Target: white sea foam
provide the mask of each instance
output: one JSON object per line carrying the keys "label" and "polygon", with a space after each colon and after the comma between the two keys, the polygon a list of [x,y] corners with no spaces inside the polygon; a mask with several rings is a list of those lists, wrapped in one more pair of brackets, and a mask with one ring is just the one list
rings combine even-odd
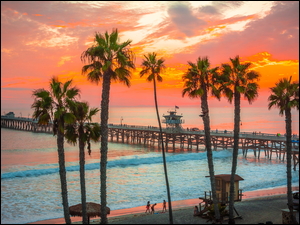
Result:
{"label": "white sea foam", "polygon": [[[116,160],[108,161],[107,168],[119,167],[123,167],[123,168],[131,166],[136,166],[152,164],[158,164],[162,163],[162,156],[158,153],[154,153],[156,154],[151,154],[135,156],[130,156],[120,157]],[[28,166],[25,167],[21,170],[13,172],[3,173],[1,175],[1,179],[17,178],[26,177],[41,176],[56,173],[59,171],[58,167],[54,168],[46,168],[54,166],[51,164],[49,165],[42,165],[47,169],[40,168],[42,166],[38,166],[39,168],[27,170]],[[201,160],[206,159],[206,152],[198,152],[200,153],[178,154],[166,154],[166,161],[170,163],[173,162],[181,162],[186,161]],[[215,151],[213,155],[215,159],[219,158],[223,158],[230,157],[231,153],[226,150],[222,151]],[[85,165],[85,170],[95,170],[100,168],[100,163],[90,163]],[[74,171],[79,171],[79,166],[75,165],[73,166],[67,166],[65,170],[71,172]]]}

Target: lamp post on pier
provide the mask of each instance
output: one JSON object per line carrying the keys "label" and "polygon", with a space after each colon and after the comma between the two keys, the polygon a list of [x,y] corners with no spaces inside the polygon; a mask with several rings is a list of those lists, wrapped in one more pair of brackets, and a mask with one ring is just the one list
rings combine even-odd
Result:
{"label": "lamp post on pier", "polygon": [[121,117],[120,121],[121,127],[122,125],[123,117]]}

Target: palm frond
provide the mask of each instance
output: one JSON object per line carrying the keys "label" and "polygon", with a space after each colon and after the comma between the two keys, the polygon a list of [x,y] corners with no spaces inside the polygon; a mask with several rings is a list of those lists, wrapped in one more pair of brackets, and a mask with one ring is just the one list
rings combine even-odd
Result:
{"label": "palm frond", "polygon": [[67,81],[63,84],[63,88],[62,92],[65,93],[66,93],[69,88],[70,87],[72,83],[72,79]]}
{"label": "palm frond", "polygon": [[163,80],[163,79],[160,75],[160,73],[164,70],[165,66],[164,64],[165,60],[162,58],[156,59],[157,54],[154,52],[150,53],[146,54],[148,55],[144,55],[144,58],[142,64],[142,70],[140,73],[140,77],[145,76],[143,75],[147,75],[149,76],[145,79],[151,83],[154,79],[158,81],[158,82],[162,82]]}
{"label": "palm frond", "polygon": [[118,80],[127,85],[130,85],[129,79],[130,77],[130,73],[129,69],[135,69],[134,61],[135,57],[133,52],[128,48],[131,42],[129,39],[125,42],[119,43],[118,36],[118,29],[113,29],[112,33],[109,34],[107,31],[103,34],[96,32],[95,37],[95,44],[90,48],[83,52],[81,56],[82,61],[90,63],[82,67],[82,74],[86,74],[88,80],[97,84],[99,83],[105,74],[109,75],[109,79]]}
{"label": "palm frond", "polygon": [[162,75],[161,77],[158,73],[156,76],[158,82],[162,82],[163,80]]}
{"label": "palm frond", "polygon": [[91,120],[92,122],[92,119],[90,119],[100,111],[100,109],[98,108],[91,108],[88,116],[90,122]]}
{"label": "palm frond", "polygon": [[273,107],[277,107],[279,110],[279,114],[282,116],[286,110],[290,110],[293,108],[295,108],[299,110],[299,84],[295,83],[297,82],[291,83],[291,76],[288,80],[288,78],[284,78],[280,79],[279,80],[275,85],[275,86],[270,88],[271,92],[271,94],[268,98],[269,103],[268,105],[269,110]]}
{"label": "palm frond", "polygon": [[74,114],[70,113],[64,113],[63,116],[64,122],[67,124],[73,124],[76,120],[76,118]]}
{"label": "palm frond", "polygon": [[66,97],[72,99],[73,99],[78,96],[79,98],[80,96],[80,89],[79,89],[76,87],[71,87],[73,88],[69,88],[66,92]]}
{"label": "palm frond", "polygon": [[57,77],[53,76],[51,79],[50,87],[50,91],[52,95],[53,95],[55,99],[59,101],[61,97],[62,92],[61,87],[61,83],[58,79]]}
{"label": "palm frond", "polygon": [[185,82],[184,85],[185,88],[182,94],[184,96],[187,92],[190,98],[192,98],[201,97],[205,92],[211,88],[215,90],[211,92],[217,94],[217,90],[215,86],[214,85],[216,82],[216,78],[213,78],[213,76],[217,77],[218,75],[218,67],[210,69],[210,64],[207,56],[204,57],[198,57],[197,61],[195,63],[188,61],[189,68],[188,69],[186,73],[182,77]]}
{"label": "palm frond", "polygon": [[65,127],[65,132],[64,134],[66,139],[69,144],[71,144],[76,145],[77,143],[78,136],[77,129],[75,124],[67,124]]}

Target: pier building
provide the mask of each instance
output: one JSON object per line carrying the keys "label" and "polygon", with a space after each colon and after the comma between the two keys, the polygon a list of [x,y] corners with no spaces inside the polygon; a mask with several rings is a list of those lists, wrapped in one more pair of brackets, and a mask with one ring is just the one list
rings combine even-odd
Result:
{"label": "pier building", "polygon": [[164,119],[161,122],[166,124],[166,128],[168,131],[175,132],[180,132],[182,129],[182,125],[180,125],[184,123],[184,120],[182,119],[182,115],[177,115],[176,107],[175,105],[175,110],[171,110],[167,112],[170,114],[166,115],[163,115]]}

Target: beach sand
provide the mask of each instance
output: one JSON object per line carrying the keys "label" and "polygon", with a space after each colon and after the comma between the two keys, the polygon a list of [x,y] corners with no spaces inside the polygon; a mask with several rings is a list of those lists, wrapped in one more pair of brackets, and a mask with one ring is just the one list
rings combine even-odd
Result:
{"label": "beach sand", "polygon": [[[286,209],[286,199],[285,195],[276,195],[278,196],[267,197],[248,200],[236,203],[235,207],[237,211],[242,218],[240,219],[236,219],[236,224],[250,224],[265,223],[268,221],[272,221],[273,224],[282,224],[282,213],[281,209]],[[161,213],[152,215],[143,213],[139,214],[134,214],[123,216],[109,218],[108,221],[111,224],[169,224],[169,213]],[[212,221],[199,217],[193,217],[193,206],[189,207],[186,207],[173,210],[173,224],[212,224]],[[299,222],[299,213],[298,211],[296,217]],[[94,223],[99,223],[99,219],[92,222]],[[228,219],[227,221],[223,221],[223,223],[228,223]]]}
{"label": "beach sand", "polygon": [[[242,218],[238,218],[235,220],[236,224],[252,224],[265,223],[270,221],[274,224],[282,224],[282,209],[287,209],[287,203],[286,188],[267,189],[258,191],[244,192],[244,199],[240,202],[235,202],[235,207],[238,213]],[[161,213],[162,203],[157,203],[156,209],[156,214],[151,214],[145,213],[145,206],[142,206],[133,208],[117,210],[112,210],[108,218],[108,224],[169,224],[169,213]],[[212,222],[200,217],[193,217],[193,210],[194,206],[199,204],[202,201],[198,199],[191,199],[187,200],[177,201],[172,202],[173,216],[173,224],[211,224]],[[59,219],[48,220],[35,222],[37,224],[63,224],[65,219],[61,218]],[[71,217],[72,223],[75,224],[81,224],[82,217]],[[100,218],[91,219],[91,224],[100,224]],[[296,218],[299,223],[299,211],[296,211]],[[294,187],[293,190],[299,190],[299,187]],[[229,223],[226,220],[222,223]]]}

